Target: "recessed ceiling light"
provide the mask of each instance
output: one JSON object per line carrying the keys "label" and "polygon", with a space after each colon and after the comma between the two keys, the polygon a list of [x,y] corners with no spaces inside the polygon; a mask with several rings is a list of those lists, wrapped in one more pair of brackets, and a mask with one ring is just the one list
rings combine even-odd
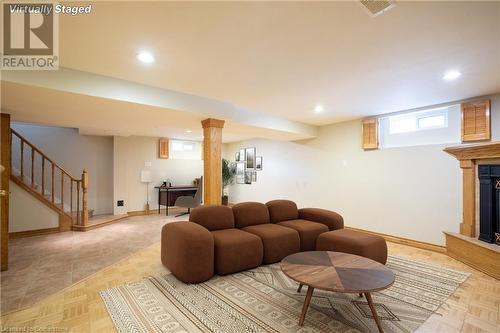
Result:
{"label": "recessed ceiling light", "polygon": [[186,133],[192,133],[192,130],[186,130]]}
{"label": "recessed ceiling light", "polygon": [[451,70],[449,71],[448,71],[444,74],[443,79],[449,81],[454,80],[458,78],[463,74],[457,70]]}
{"label": "recessed ceiling light", "polygon": [[153,54],[147,51],[142,51],[137,54],[137,59],[142,62],[145,63],[149,64],[154,62],[155,60]]}
{"label": "recessed ceiling light", "polygon": [[324,107],[321,105],[316,105],[314,109],[314,110],[316,113],[320,113],[324,111]]}

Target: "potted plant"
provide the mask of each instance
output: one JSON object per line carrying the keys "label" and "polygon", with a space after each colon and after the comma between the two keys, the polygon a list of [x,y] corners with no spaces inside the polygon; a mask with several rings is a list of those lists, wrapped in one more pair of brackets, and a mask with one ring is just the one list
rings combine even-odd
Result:
{"label": "potted plant", "polygon": [[222,159],[222,194],[223,192],[222,200],[222,204],[224,205],[228,205],[228,194],[227,189],[228,185],[232,184],[233,183],[234,173],[231,169],[229,160],[225,159]]}

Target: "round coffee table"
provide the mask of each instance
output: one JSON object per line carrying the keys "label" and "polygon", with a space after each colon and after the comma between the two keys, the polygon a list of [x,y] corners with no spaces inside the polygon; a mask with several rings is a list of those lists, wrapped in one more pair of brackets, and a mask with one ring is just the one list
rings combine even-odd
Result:
{"label": "round coffee table", "polygon": [[395,277],[394,273],[383,265],[373,260],[355,255],[345,253],[324,251],[310,251],[290,255],[283,259],[281,263],[281,268],[284,274],[293,280],[299,282],[299,287],[298,292],[300,292],[303,285],[309,286],[308,288],[298,326],[302,326],[315,288],[335,292],[364,294],[366,298],[380,333],[383,331],[373,303],[372,298],[370,293],[388,288],[394,283]]}

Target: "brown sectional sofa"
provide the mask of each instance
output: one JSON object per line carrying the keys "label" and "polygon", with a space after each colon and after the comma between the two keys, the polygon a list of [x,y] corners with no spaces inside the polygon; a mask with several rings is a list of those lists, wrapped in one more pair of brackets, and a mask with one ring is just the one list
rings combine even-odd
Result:
{"label": "brown sectional sofa", "polygon": [[205,281],[211,278],[214,274],[214,238],[207,229],[202,226],[195,223],[188,222],[168,223],[162,229],[161,260],[164,265],[180,280],[187,283],[196,283]]}
{"label": "brown sectional sofa", "polygon": [[163,264],[182,282],[195,283],[206,281],[215,274],[224,275],[256,267],[262,264],[269,264],[278,262],[288,255],[302,251],[315,250],[317,236],[325,232],[343,228],[343,218],[338,214],[328,210],[308,208],[299,210],[294,202],[286,200],[274,200],[265,204],[254,202],[246,202],[235,205],[231,208],[224,206],[201,206],[192,210],[189,218],[190,222],[175,222],[166,224],[162,231],[161,259]]}
{"label": "brown sectional sofa", "polygon": [[285,257],[289,255],[300,251],[300,241],[299,234],[294,230],[271,223],[268,207],[262,203],[252,202],[244,202],[233,206],[232,208],[235,218],[237,227],[246,232],[259,237],[262,242],[264,250],[263,263],[269,264],[281,261]]}
{"label": "brown sectional sofa", "polygon": [[329,227],[322,223],[315,222],[300,218],[299,210],[294,202],[286,200],[273,200],[266,204],[270,213],[272,223],[276,223],[278,225],[296,230],[300,237],[300,251],[310,251],[315,250],[316,239],[321,233],[329,231]]}
{"label": "brown sectional sofa", "polygon": [[262,263],[263,253],[263,247],[261,239],[257,236],[234,227],[235,223],[233,212],[231,208],[224,206],[203,206],[192,210],[189,220],[204,227],[210,232],[214,240],[214,269],[217,274],[223,275],[256,267]]}
{"label": "brown sectional sofa", "polygon": [[386,264],[388,255],[387,245],[385,239],[379,236],[354,230],[346,229],[340,229],[338,230],[322,234],[317,238],[316,245],[316,250],[321,251],[325,251],[344,252],[361,256],[374,260],[384,265]]}

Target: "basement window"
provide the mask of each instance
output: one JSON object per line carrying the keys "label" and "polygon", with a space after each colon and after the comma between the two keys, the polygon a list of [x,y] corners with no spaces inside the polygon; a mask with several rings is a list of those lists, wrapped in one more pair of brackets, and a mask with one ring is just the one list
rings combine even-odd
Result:
{"label": "basement window", "polygon": [[170,157],[172,159],[201,159],[201,142],[172,139],[170,141],[170,148],[171,152]]}
{"label": "basement window", "polygon": [[448,107],[443,109],[439,109],[417,112],[407,113],[388,117],[389,121],[389,130],[390,134],[406,133],[420,130],[444,128],[448,126],[447,117],[448,119]]}
{"label": "basement window", "polygon": [[460,142],[460,105],[452,105],[446,107],[401,113],[379,118],[379,132],[380,148],[386,148],[412,146],[455,143]]}

